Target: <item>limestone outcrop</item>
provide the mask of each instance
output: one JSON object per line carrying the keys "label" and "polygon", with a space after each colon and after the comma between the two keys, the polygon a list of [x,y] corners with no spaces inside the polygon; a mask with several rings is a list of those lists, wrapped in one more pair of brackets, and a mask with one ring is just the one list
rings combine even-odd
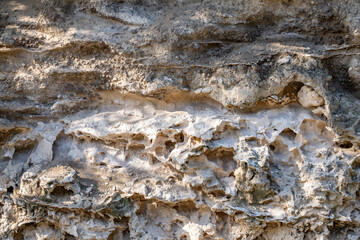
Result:
{"label": "limestone outcrop", "polygon": [[295,239],[360,239],[360,5],[357,0],[327,1],[273,0],[239,1],[81,0],[2,0],[0,7],[0,240],[46,240],[189,239],[255,239],[260,240]]}

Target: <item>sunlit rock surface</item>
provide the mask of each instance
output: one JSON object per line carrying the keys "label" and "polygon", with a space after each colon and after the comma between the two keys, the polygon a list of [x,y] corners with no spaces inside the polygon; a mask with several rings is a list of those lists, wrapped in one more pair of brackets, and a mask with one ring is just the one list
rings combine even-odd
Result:
{"label": "sunlit rock surface", "polygon": [[0,240],[46,240],[189,239],[255,239],[259,240],[298,239],[360,239],[360,4],[357,0],[337,1],[279,1],[196,1],[69,0],[61,1],[39,0],[2,0],[0,7]]}

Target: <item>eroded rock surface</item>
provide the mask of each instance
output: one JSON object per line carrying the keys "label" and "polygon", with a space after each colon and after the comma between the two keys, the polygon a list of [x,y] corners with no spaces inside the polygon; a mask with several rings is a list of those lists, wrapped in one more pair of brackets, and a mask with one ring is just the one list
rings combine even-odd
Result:
{"label": "eroded rock surface", "polygon": [[70,0],[60,1],[38,0],[2,0],[0,7],[0,238],[9,240],[132,239],[255,239],[259,240],[296,239],[360,239],[360,50],[360,5],[357,0],[333,1],[268,0],[260,1],[194,1]]}

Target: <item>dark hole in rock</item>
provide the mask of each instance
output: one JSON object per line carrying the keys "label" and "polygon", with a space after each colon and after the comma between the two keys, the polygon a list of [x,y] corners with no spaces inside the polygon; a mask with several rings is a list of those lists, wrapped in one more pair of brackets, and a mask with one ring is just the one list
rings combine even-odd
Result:
{"label": "dark hole in rock", "polygon": [[184,140],[184,134],[181,132],[180,132],[176,134],[175,133],[174,137],[177,142],[183,142]]}
{"label": "dark hole in rock", "polygon": [[269,145],[269,147],[271,151],[275,151],[275,146],[273,145]]}
{"label": "dark hole in rock", "polygon": [[170,152],[175,148],[175,144],[177,144],[173,142],[169,140],[170,141],[166,141],[165,144],[168,151]]}
{"label": "dark hole in rock", "polygon": [[74,240],[77,239],[73,236],[67,233],[66,232],[65,239],[66,240]]}
{"label": "dark hole in rock", "polygon": [[288,84],[282,91],[279,95],[279,97],[282,97],[286,95],[290,97],[290,99],[295,99],[297,98],[297,94],[300,89],[304,84],[300,82],[296,82],[296,81]]}
{"label": "dark hole in rock", "polygon": [[346,149],[351,148],[353,147],[353,144],[349,141],[344,141],[340,143],[339,146],[341,148],[348,148]]}
{"label": "dark hole in rock", "polygon": [[64,186],[59,186],[55,187],[51,193],[52,196],[60,197],[63,196],[68,196],[73,194],[73,191],[71,190],[66,189]]}
{"label": "dark hole in rock", "polygon": [[11,185],[10,187],[7,188],[7,193],[11,193],[9,194],[13,193],[14,189]]}

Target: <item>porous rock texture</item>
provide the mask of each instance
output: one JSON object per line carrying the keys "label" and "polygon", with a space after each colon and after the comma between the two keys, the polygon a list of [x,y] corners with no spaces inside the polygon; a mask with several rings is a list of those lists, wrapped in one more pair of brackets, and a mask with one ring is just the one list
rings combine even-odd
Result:
{"label": "porous rock texture", "polygon": [[359,0],[210,0],[0,0],[0,239],[14,240],[127,239],[256,239],[260,240],[323,239],[360,239],[360,6]]}

